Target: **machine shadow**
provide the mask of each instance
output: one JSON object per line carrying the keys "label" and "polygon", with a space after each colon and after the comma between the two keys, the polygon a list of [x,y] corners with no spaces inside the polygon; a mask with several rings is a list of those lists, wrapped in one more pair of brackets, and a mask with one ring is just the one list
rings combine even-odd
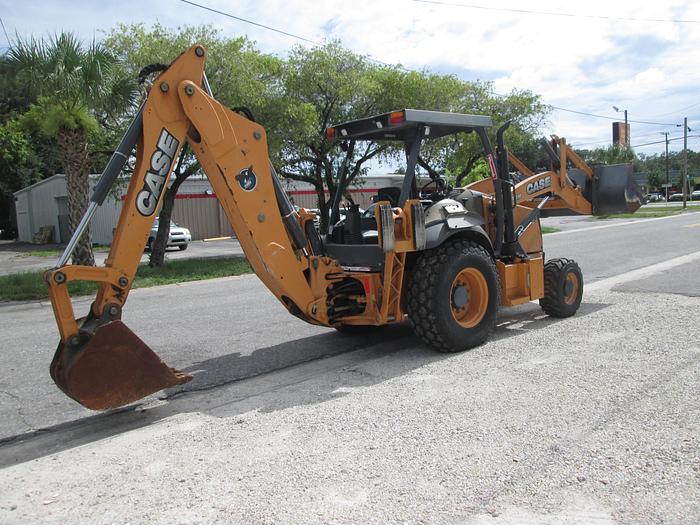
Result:
{"label": "machine shadow", "polygon": [[[0,442],[0,469],[84,445],[153,424],[168,417],[181,413],[198,412],[217,417],[230,417],[251,411],[272,412],[296,406],[317,404],[346,395],[353,388],[371,386],[406,374],[427,364],[464,354],[440,354],[417,342],[407,322],[359,335],[345,335],[334,332],[320,334],[256,350],[250,356],[234,353],[198,362],[187,368],[196,378],[183,387],[166,391],[155,402],[153,398],[140,403],[7,438]],[[542,329],[563,320],[548,317],[535,305],[531,303],[514,309],[503,310],[498,319],[496,329],[490,340],[495,341],[516,336],[524,332]],[[272,396],[265,394],[295,385],[318,376],[325,374],[325,380],[314,384],[313,390],[301,396]],[[597,303],[583,303],[576,316],[590,315],[610,305]],[[368,371],[364,364],[381,359],[381,366]],[[217,393],[216,397],[204,395],[213,391]],[[477,353],[481,350],[478,346],[469,353]]]}

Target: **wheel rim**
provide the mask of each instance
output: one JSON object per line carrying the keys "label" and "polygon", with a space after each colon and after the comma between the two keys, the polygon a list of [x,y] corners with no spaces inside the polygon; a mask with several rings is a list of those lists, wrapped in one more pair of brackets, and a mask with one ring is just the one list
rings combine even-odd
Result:
{"label": "wheel rim", "polygon": [[450,295],[450,308],[453,317],[458,324],[465,328],[472,328],[478,324],[485,316],[488,306],[488,285],[484,276],[480,271],[474,268],[465,268],[457,274],[452,284]]}
{"label": "wheel rim", "polygon": [[575,303],[578,295],[580,284],[578,277],[574,272],[570,272],[566,274],[566,279],[564,285],[564,299],[565,303],[570,305]]}

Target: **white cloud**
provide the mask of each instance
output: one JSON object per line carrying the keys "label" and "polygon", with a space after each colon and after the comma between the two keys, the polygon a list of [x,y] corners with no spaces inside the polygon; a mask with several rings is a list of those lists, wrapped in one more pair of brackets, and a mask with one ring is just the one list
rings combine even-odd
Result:
{"label": "white cloud", "polygon": [[[522,87],[540,94],[549,104],[614,117],[613,105],[628,109],[630,119],[673,123],[683,119],[678,110],[699,102],[696,86],[700,83],[700,35],[697,24],[677,24],[658,22],[631,22],[493,11],[417,3],[409,0],[337,2],[320,2],[308,0],[265,0],[234,2],[226,0],[196,0],[202,4],[316,41],[338,37],[347,47],[385,62],[400,63],[408,67],[461,72],[463,79],[493,79],[499,92]],[[229,35],[247,33],[262,50],[283,54],[298,40],[190,6],[175,0],[159,0],[147,3],[134,0],[95,3],[85,0],[46,3],[35,1],[14,2],[0,0],[0,10],[7,28],[22,34],[72,29],[89,38],[99,29],[109,28],[119,22],[152,22],[156,20],[169,26],[210,22]],[[700,19],[700,1],[670,0],[663,3],[642,3],[630,1],[590,0],[585,4],[555,4],[542,0],[532,0],[526,4],[513,0],[477,0],[473,3],[493,7],[565,12],[613,17]],[[602,141],[610,137],[611,121],[554,111],[548,131],[567,137],[571,143]],[[641,136],[665,127],[632,123],[632,137]],[[692,109],[700,121],[700,105]]]}

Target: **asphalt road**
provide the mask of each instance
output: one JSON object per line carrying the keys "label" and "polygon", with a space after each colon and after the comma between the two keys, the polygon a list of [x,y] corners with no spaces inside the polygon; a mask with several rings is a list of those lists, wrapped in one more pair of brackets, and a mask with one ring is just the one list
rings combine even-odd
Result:
{"label": "asphalt road", "polygon": [[567,257],[575,259],[584,271],[584,279],[589,282],[623,273],[668,259],[696,251],[700,248],[700,213],[689,213],[684,215],[660,218],[619,221],[599,221],[593,226],[575,231],[570,230],[544,235],[544,245],[546,258]]}
{"label": "asphalt road", "polygon": [[[124,411],[94,415],[61,395],[47,374],[56,335],[49,304],[1,305],[0,406],[1,429],[0,480],[8,489],[0,498],[0,522],[167,522],[228,521],[327,522],[451,521],[497,523],[520,522],[686,522],[700,519],[698,507],[700,470],[697,330],[688,329],[685,312],[698,307],[696,287],[685,286],[696,277],[697,260],[644,275],[639,269],[700,251],[700,213],[684,216],[546,235],[547,257],[572,257],[581,264],[587,284],[598,282],[575,318],[558,322],[542,316],[536,304],[502,312],[494,340],[474,351],[452,356],[437,355],[416,342],[406,326],[393,327],[368,337],[344,337],[331,330],[310,326],[289,316],[252,275],[133,291],[125,310],[124,321],[171,365],[196,374],[184,392],[172,391]],[[305,361],[312,362],[244,381],[236,380]],[[605,282],[627,276],[632,280],[609,286]],[[89,300],[80,300],[76,310],[88,308]]]}
{"label": "asphalt road", "polygon": [[[253,275],[133,290],[124,310],[124,322],[171,366],[194,373],[195,380],[181,388],[190,391],[206,388],[309,360],[361,348],[365,342],[362,338],[344,337],[330,329],[309,325],[289,315],[286,311]],[[49,302],[31,302],[0,305],[0,340],[4,341],[4,350],[0,356],[0,399],[4,398],[0,410],[0,440],[95,415],[67,398],[56,388],[48,375],[48,366],[55,349],[58,335]],[[547,258],[566,257],[575,259],[582,268],[585,282],[589,283],[700,250],[700,213],[670,218],[650,219],[622,225],[604,224],[587,229],[549,234],[544,237]],[[91,297],[73,301],[78,316],[89,308]]]}

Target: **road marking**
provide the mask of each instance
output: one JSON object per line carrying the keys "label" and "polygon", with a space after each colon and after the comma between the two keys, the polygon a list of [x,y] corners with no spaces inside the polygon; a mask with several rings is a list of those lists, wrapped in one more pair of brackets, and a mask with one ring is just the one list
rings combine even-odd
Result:
{"label": "road marking", "polygon": [[588,292],[607,291],[620,284],[648,277],[661,272],[669,270],[678,266],[700,260],[700,250],[686,255],[681,256],[648,266],[607,278],[585,285],[584,290]]}
{"label": "road marking", "polygon": [[685,225],[682,227],[691,228],[700,227],[700,223],[697,223],[693,224]]}
{"label": "road marking", "polygon": [[583,232],[623,226],[642,223],[647,223],[656,221],[672,219],[686,216],[690,213],[700,213],[694,211],[683,214],[662,217],[650,218],[633,220],[628,222],[587,227],[572,229],[546,234],[547,238],[560,235]]}
{"label": "road marking", "polygon": [[204,242],[214,241],[225,240],[229,240],[233,238],[232,236],[223,236],[225,237],[206,238],[201,240]]}

